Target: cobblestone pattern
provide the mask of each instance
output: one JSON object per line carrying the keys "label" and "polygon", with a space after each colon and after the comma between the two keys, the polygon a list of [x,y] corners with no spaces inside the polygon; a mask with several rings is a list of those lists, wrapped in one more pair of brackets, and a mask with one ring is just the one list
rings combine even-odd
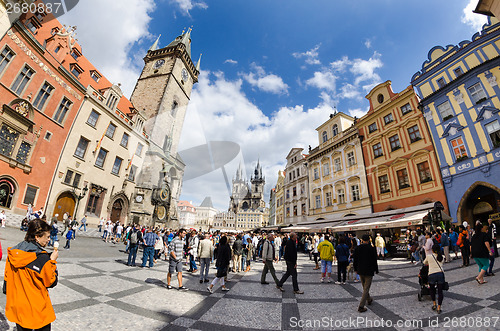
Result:
{"label": "cobblestone pattern", "polygon": [[[294,295],[290,279],[284,286],[285,292],[278,291],[272,282],[271,275],[266,276],[271,285],[260,285],[261,262],[254,262],[249,273],[229,274],[228,292],[222,292],[217,284],[213,295],[206,290],[207,283],[199,284],[199,274],[184,273],[184,285],[190,289],[185,292],[176,289],[178,279],[172,278],[173,289],[166,289],[167,262],[161,260],[151,269],[125,266],[124,246],[108,244],[93,238],[77,238],[69,251],[62,251],[58,264],[60,283],[49,292],[58,319],[53,324],[53,330],[236,330],[314,330],[347,329],[339,324],[362,318],[367,323],[373,322],[373,329],[380,329],[381,320],[392,322],[392,327],[383,329],[396,330],[435,329],[433,322],[442,327],[454,320],[475,321],[498,318],[500,314],[500,276],[488,277],[488,283],[480,286],[473,280],[478,271],[476,265],[460,269],[460,260],[445,264],[446,277],[450,284],[450,291],[444,293],[443,314],[437,315],[432,309],[428,295],[422,302],[417,300],[419,267],[410,264],[405,260],[392,260],[380,261],[380,273],[374,277],[371,293],[375,301],[366,313],[360,314],[357,309],[362,291],[360,283],[349,282],[345,285],[336,285],[332,283],[319,283],[320,274],[313,267],[313,263],[304,254],[299,256],[299,286],[305,293],[301,295]],[[6,248],[21,240],[23,234],[12,229],[4,229],[0,234],[5,255]],[[2,294],[0,298],[0,330],[15,330],[14,325],[6,320],[4,314],[5,298]],[[476,324],[461,329],[500,330],[500,320],[494,326],[492,319],[489,327],[480,327]],[[395,326],[398,320],[417,323],[408,328]],[[372,329],[363,324],[344,324],[352,329]],[[284,272],[285,266],[283,262],[276,264],[278,278]],[[0,272],[4,271],[5,257],[0,265]],[[141,262],[142,255],[139,251],[137,263]],[[210,273],[213,278],[215,271],[212,265]]]}

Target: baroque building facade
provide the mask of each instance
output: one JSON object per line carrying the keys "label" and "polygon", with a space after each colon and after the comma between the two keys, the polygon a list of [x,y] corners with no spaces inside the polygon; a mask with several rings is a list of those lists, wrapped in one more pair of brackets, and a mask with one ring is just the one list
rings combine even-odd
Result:
{"label": "baroque building facade", "polygon": [[393,92],[390,81],[386,81],[373,88],[366,97],[369,101],[370,105],[368,113],[357,121],[356,125],[359,130],[359,134],[363,137],[362,144],[368,186],[373,206],[373,211],[378,212],[415,206],[431,202],[440,201],[446,206],[446,197],[431,137],[427,129],[424,117],[418,108],[419,100],[411,86],[398,93]]}
{"label": "baroque building facade", "polygon": [[355,119],[348,115],[340,112],[330,115],[330,118],[316,129],[318,133],[319,145],[309,151],[307,162],[309,181],[309,190],[310,204],[308,221],[327,218],[333,220],[339,219],[346,216],[367,214],[372,212],[363,158],[361,142],[355,123]]}
{"label": "baroque building facade", "polygon": [[284,192],[285,192],[284,188],[285,176],[284,172],[281,170],[279,171],[278,172],[278,178],[277,180],[275,192],[276,196],[276,208],[275,206],[276,223],[273,225],[280,225],[284,224],[284,201],[285,197]]}
{"label": "baroque building facade", "polygon": [[436,46],[429,51],[428,58],[423,64],[421,70],[412,77],[412,84],[421,98],[421,108],[428,125],[436,150],[441,173],[445,187],[451,217],[461,222],[465,221],[484,220],[500,213],[500,105],[498,80],[500,76],[500,24],[494,16],[472,39],[463,41],[457,45],[449,45],[445,47]]}
{"label": "baroque building facade", "polygon": [[284,220],[284,225],[294,224],[295,225],[300,222],[306,222],[309,209],[309,188],[308,173],[306,163],[306,157],[302,154],[303,148],[292,148],[286,158],[287,162],[285,169],[284,190],[285,199],[284,206],[285,215]]}

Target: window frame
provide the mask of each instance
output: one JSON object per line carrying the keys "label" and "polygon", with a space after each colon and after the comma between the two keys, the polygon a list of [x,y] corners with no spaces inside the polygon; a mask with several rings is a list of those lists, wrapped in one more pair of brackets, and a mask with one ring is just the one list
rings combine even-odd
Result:
{"label": "window frame", "polygon": [[[113,124],[115,123],[110,122],[108,125],[107,130],[106,128],[105,136],[111,139],[113,139],[115,132],[116,134],[117,125]],[[110,132],[110,130],[112,127],[112,132]]]}
{"label": "window frame", "polygon": [[52,119],[56,122],[62,126],[73,104],[73,102],[68,98],[67,97],[63,97],[57,108],[56,112],[54,114]]}
{"label": "window frame", "polygon": [[327,131],[323,131],[322,134],[322,143],[324,143],[328,141],[328,138]]}
{"label": "window frame", "polygon": [[[96,125],[100,117],[100,113],[92,109],[91,113],[90,113],[88,118],[87,119],[86,123],[91,126],[91,127],[96,128]],[[93,114],[96,114],[95,121],[92,122],[91,119],[93,119]]]}
{"label": "window frame", "polygon": [[340,188],[338,189],[337,190],[338,203],[340,204],[344,204],[346,203],[345,196],[345,190],[343,188]]}
{"label": "window frame", "polygon": [[[462,136],[459,136],[455,138],[450,140],[450,146],[454,154],[456,162],[458,162],[468,158],[469,156],[467,149],[465,145],[464,140]],[[458,146],[453,146],[453,141],[457,141],[457,145]],[[460,150],[461,152],[460,156],[457,153],[457,148],[459,152]],[[463,147],[463,150],[460,148]]]}
{"label": "window frame", "polygon": [[399,134],[392,135],[394,136],[389,137],[390,147],[391,145],[391,151],[393,152],[401,148],[401,143],[399,138]]}
{"label": "window frame", "polygon": [[[487,95],[483,87],[480,82],[478,82],[467,88],[467,90],[470,96],[472,103],[477,105],[481,103],[488,99]],[[478,89],[472,92],[471,89],[473,89],[476,88]]]}
{"label": "window frame", "polygon": [[[109,152],[105,149],[101,147],[97,155],[96,160],[94,164],[97,167],[103,169],[107,156]],[[101,153],[102,152],[104,156],[102,159],[102,161],[100,161]]]}
{"label": "window frame", "polygon": [[411,107],[410,103],[408,103],[406,104],[401,107],[400,108],[402,115],[403,116],[409,113],[413,110]]}
{"label": "window frame", "polygon": [[408,134],[411,142],[412,143],[416,142],[422,139],[421,135],[420,134],[420,130],[417,123],[415,125],[407,129]]}
{"label": "window frame", "polygon": [[369,133],[372,133],[378,130],[377,124],[378,123],[374,122],[368,126],[368,129]]}
{"label": "window frame", "polygon": [[[10,88],[16,95],[21,96],[23,95],[36,72],[33,68],[27,64],[25,64],[20,70],[13,81]],[[31,71],[31,73],[26,81],[26,78]],[[28,71],[24,72],[25,68]],[[23,78],[20,78],[22,74]]]}
{"label": "window frame", "polygon": [[377,144],[372,145],[372,149],[374,154],[374,158],[376,158],[380,157],[384,155],[383,152],[383,148],[381,142],[375,143]]}
{"label": "window frame", "polygon": [[[23,205],[27,205],[32,204],[30,205],[35,206],[39,190],[39,187],[29,184],[27,184],[25,189],[23,198],[22,203]],[[35,190],[33,198],[33,201],[26,201],[26,200],[28,196],[28,191],[30,188]]]}
{"label": "window frame", "polygon": [[[0,53],[0,76],[7,70],[11,63],[14,58],[15,58],[16,54],[11,48],[6,45],[5,46]],[[10,58],[8,58],[9,54],[12,54]],[[5,55],[4,52],[7,51]]]}
{"label": "window frame", "polygon": [[[421,184],[432,181],[432,174],[430,168],[429,163],[427,160],[417,164],[417,171],[419,175],[419,179]],[[423,166],[426,165],[426,167]]]}
{"label": "window frame", "polygon": [[[80,159],[84,159],[90,142],[91,141],[82,136],[81,135],[77,145],[75,149],[74,156]],[[83,150],[83,155],[80,156],[77,152],[78,151],[80,146],[80,142],[82,142],[82,140],[87,142],[86,143],[85,147]]]}
{"label": "window frame", "polygon": [[53,86],[46,81],[44,81],[37,94],[32,105],[37,109],[41,111],[43,110],[52,95],[52,93],[55,89]]}
{"label": "window frame", "polygon": [[356,159],[354,151],[351,151],[347,153],[347,165],[348,167],[352,167],[356,165]]}
{"label": "window frame", "polygon": [[402,168],[402,169],[396,171],[396,175],[397,175],[399,189],[404,189],[410,187],[410,182],[407,169],[406,168]]}
{"label": "window frame", "polygon": [[379,190],[380,194],[382,194],[390,192],[390,187],[389,178],[388,174],[384,174],[379,176],[378,177]]}
{"label": "window frame", "polygon": [[338,135],[338,125],[336,124],[334,124],[332,128],[332,132],[333,136],[334,137]]}
{"label": "window frame", "polygon": [[383,117],[383,118],[385,125],[387,125],[393,122],[394,122],[394,118],[392,112],[390,113]]}
{"label": "window frame", "polygon": [[[443,122],[455,116],[455,114],[452,107],[451,106],[450,102],[447,100],[446,101],[436,106],[436,108]],[[443,109],[443,108],[446,104],[446,108],[448,109]]]}
{"label": "window frame", "polygon": [[[112,174],[119,176],[120,171],[123,163],[123,159],[117,156],[116,155],[111,171]],[[119,161],[119,163],[117,171],[115,171],[116,166],[118,159]]]}
{"label": "window frame", "polygon": [[[500,147],[500,124],[499,120],[495,120],[491,122],[486,124],[485,125],[485,129],[489,137],[492,144],[493,148],[497,148]],[[489,128],[491,125],[493,130],[495,125],[495,123],[498,128],[497,130],[490,132]]]}
{"label": "window frame", "polygon": [[357,201],[361,200],[359,184],[353,184],[352,183],[351,188],[352,201]]}
{"label": "window frame", "polygon": [[[120,143],[120,147],[121,146],[127,149],[128,148],[129,138],[130,140],[130,135],[126,132],[124,132],[121,139]],[[123,144],[124,138],[125,137],[127,137],[126,142],[127,143]]]}

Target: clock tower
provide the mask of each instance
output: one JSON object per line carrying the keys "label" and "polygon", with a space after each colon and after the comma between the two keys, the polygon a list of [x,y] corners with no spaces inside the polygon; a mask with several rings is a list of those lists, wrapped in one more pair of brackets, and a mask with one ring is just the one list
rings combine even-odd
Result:
{"label": "clock tower", "polygon": [[191,57],[191,28],[179,36],[166,47],[158,49],[159,38],[148,51],[144,59],[145,64],[131,97],[131,101],[136,109],[140,112],[145,119],[142,129],[149,138],[150,146],[144,154],[136,153],[134,157],[144,157],[143,168],[138,173],[131,211],[132,220],[136,223],[151,225],[155,222],[165,222],[167,226],[175,227],[177,223],[177,202],[181,191],[183,174],[185,166],[178,153],[178,147],[182,128],[193,85],[197,82],[200,71],[200,59],[195,67]]}

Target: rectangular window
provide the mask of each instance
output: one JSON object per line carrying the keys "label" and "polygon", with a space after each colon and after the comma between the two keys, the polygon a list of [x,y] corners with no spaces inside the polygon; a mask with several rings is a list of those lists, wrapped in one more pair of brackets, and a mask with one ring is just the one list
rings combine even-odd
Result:
{"label": "rectangular window", "polygon": [[96,72],[98,71],[94,71],[94,70],[90,72],[90,75],[92,79],[96,82],[100,82],[99,81],[101,77],[101,75]]}
{"label": "rectangular window", "polygon": [[128,180],[134,182],[135,180],[135,178],[137,170],[137,166],[133,165],[132,165],[130,169],[129,175],[128,176]]}
{"label": "rectangular window", "polygon": [[360,198],[359,185],[356,184],[351,186],[352,195],[352,199],[353,201],[357,201],[361,199]]}
{"label": "rectangular window", "polygon": [[319,178],[319,173],[318,168],[314,168],[313,173],[314,171],[314,180],[320,179]]}
{"label": "rectangular window", "polygon": [[17,95],[21,95],[23,92],[26,86],[34,74],[35,73],[32,69],[27,66],[25,66],[16,78],[14,82],[11,87],[11,88]]}
{"label": "rectangular window", "polygon": [[71,56],[76,60],[78,60],[79,56],[79,55],[74,49],[71,53]]}
{"label": "rectangular window", "polygon": [[28,185],[26,189],[25,195],[24,197],[23,204],[27,205],[29,204],[33,205],[35,204],[35,200],[38,189],[36,187]]}
{"label": "rectangular window", "polygon": [[63,183],[64,181],[64,183],[69,185],[70,184],[73,177],[74,172],[73,171],[68,169],[65,177]]}
{"label": "rectangular window", "polygon": [[391,150],[394,151],[401,148],[399,137],[397,134],[389,138],[390,144],[391,146]]}
{"label": "rectangular window", "polygon": [[79,185],[79,183],[81,178],[81,174],[75,173],[75,174],[72,186],[74,187],[78,187]]}
{"label": "rectangular window", "polygon": [[296,187],[292,187],[294,188],[292,190],[294,198],[296,195],[297,197],[297,191]]}
{"label": "rectangular window", "polygon": [[118,127],[112,123],[111,122],[108,126],[107,130],[105,135],[110,138],[112,139],[114,135],[116,128]]}
{"label": "rectangular window", "polygon": [[414,125],[408,129],[408,133],[411,141],[412,143],[417,141],[421,140],[421,138],[419,130],[418,125]]}
{"label": "rectangular window", "polygon": [[102,148],[101,148],[98,154],[95,164],[98,167],[103,168],[104,163],[107,155],[108,151],[107,151]]}
{"label": "rectangular window", "polygon": [[389,114],[385,116],[384,117],[384,122],[386,125],[394,121],[392,114],[391,112],[390,114]]}
{"label": "rectangular window", "polygon": [[34,34],[36,34],[38,29],[34,24],[32,20],[30,20],[26,25],[27,28]]}
{"label": "rectangular window", "polygon": [[455,155],[456,160],[458,161],[462,159],[467,158],[468,156],[462,137],[458,137],[458,138],[451,140],[451,144]]}
{"label": "rectangular window", "polygon": [[0,130],[0,154],[4,155],[8,157],[11,157],[13,151],[19,136],[19,133],[13,129],[3,124]]}
{"label": "rectangular window", "polygon": [[82,137],[81,137],[78,144],[76,149],[74,155],[80,158],[84,158],[89,142],[88,140]]}
{"label": "rectangular window", "polygon": [[326,206],[331,206],[332,204],[332,196],[331,192],[326,192],[325,194]]}
{"label": "rectangular window", "polygon": [[17,154],[16,159],[17,161],[23,164],[27,164],[28,157],[31,149],[31,145],[27,142],[23,141],[20,146]]}
{"label": "rectangular window", "polygon": [[411,107],[409,103],[408,103],[401,107],[402,116],[403,115],[405,115],[412,111]]}
{"label": "rectangular window", "polygon": [[443,79],[445,78],[439,78],[437,81],[438,87],[441,88],[445,86],[446,84],[445,80]]}
{"label": "rectangular window", "polygon": [[408,174],[406,169],[402,169],[398,171],[397,170],[397,175],[399,187],[401,189],[409,187],[409,179]]}
{"label": "rectangular window", "polygon": [[288,198],[290,197],[289,190],[286,190],[286,199],[290,199]]}
{"label": "rectangular window", "polygon": [[371,133],[375,131],[377,131],[377,124],[375,123],[371,123],[373,124],[370,124],[368,128],[369,128],[369,133]]}
{"label": "rectangular window", "polygon": [[126,133],[124,133],[121,140],[120,145],[123,147],[127,148],[129,139],[129,135]]}
{"label": "rectangular window", "polygon": [[468,90],[471,96],[472,102],[475,104],[481,103],[487,99],[487,97],[480,83],[477,83],[472,86],[468,88]]}
{"label": "rectangular window", "polygon": [[386,193],[390,191],[389,181],[388,179],[388,175],[383,175],[378,177],[380,190],[380,193]]}
{"label": "rectangular window", "polygon": [[93,127],[95,127],[97,122],[100,115],[99,113],[94,110],[93,109],[87,120],[87,124],[88,124]]}
{"label": "rectangular window", "polygon": [[372,146],[374,154],[374,158],[377,158],[383,155],[383,152],[381,143],[378,143]]}
{"label": "rectangular window", "polygon": [[320,195],[316,195],[315,198],[315,203],[316,209],[322,208],[321,207],[321,197]]}
{"label": "rectangular window", "polygon": [[301,205],[301,215],[306,215],[306,205],[305,203]]}
{"label": "rectangular window", "polygon": [[290,215],[290,207],[287,207],[286,210],[286,217],[289,217]]}
{"label": "rectangular window", "polygon": [[0,55],[0,74],[3,72],[12,59],[15,54],[7,47],[6,46]]}
{"label": "rectangular window", "polygon": [[82,73],[83,73],[83,69],[76,64],[71,64],[70,67],[70,72],[77,78],[79,78]]}
{"label": "rectangular window", "polygon": [[65,97],[64,97],[60,104],[54,117],[54,120],[60,124],[62,124],[63,120],[64,120],[66,115],[69,110],[72,103],[70,100]]}
{"label": "rectangular window", "polygon": [[46,82],[45,82],[34,101],[33,106],[40,110],[42,110],[45,104],[51,93],[54,89],[51,85]]}
{"label": "rectangular window", "polygon": [[143,145],[139,143],[138,143],[135,154],[136,155],[140,157],[142,153]]}
{"label": "rectangular window", "polygon": [[344,204],[345,202],[345,193],[344,189],[339,189],[337,190],[338,202],[340,204]]}
{"label": "rectangular window", "polygon": [[122,159],[118,157],[116,157],[113,165],[112,170],[111,172],[116,175],[118,175],[122,164]]}
{"label": "rectangular window", "polygon": [[341,170],[342,169],[341,166],[341,160],[340,158],[336,158],[334,161],[334,168],[336,172]]}
{"label": "rectangular window", "polygon": [[303,184],[301,184],[300,189],[300,193],[302,196],[305,192],[305,185]]}
{"label": "rectangular window", "polygon": [[493,145],[495,148],[500,147],[500,126],[498,120],[495,120],[495,121],[486,125],[485,126],[486,129],[489,135]]}
{"label": "rectangular window", "polygon": [[356,163],[355,159],[354,152],[350,152],[348,153],[347,154],[347,161],[348,167],[351,167],[355,165]]}
{"label": "rectangular window", "polygon": [[458,67],[453,70],[455,74],[457,77],[463,74],[463,69],[462,71],[461,67]]}
{"label": "rectangular window", "polygon": [[297,208],[297,207],[295,204],[293,207],[293,215],[296,216],[298,215]]}
{"label": "rectangular window", "polygon": [[329,174],[329,164],[327,163],[326,162],[323,166],[323,176],[328,176]]}
{"label": "rectangular window", "polygon": [[423,183],[427,182],[432,181],[432,178],[428,162],[427,161],[417,164],[418,173],[419,173],[420,182]]}
{"label": "rectangular window", "polygon": [[448,101],[445,102],[437,106],[437,108],[440,114],[443,121],[445,121],[453,117],[454,114],[450,104]]}
{"label": "rectangular window", "polygon": [[91,214],[96,214],[97,206],[99,199],[100,196],[98,195],[90,195],[89,198],[86,211]]}

